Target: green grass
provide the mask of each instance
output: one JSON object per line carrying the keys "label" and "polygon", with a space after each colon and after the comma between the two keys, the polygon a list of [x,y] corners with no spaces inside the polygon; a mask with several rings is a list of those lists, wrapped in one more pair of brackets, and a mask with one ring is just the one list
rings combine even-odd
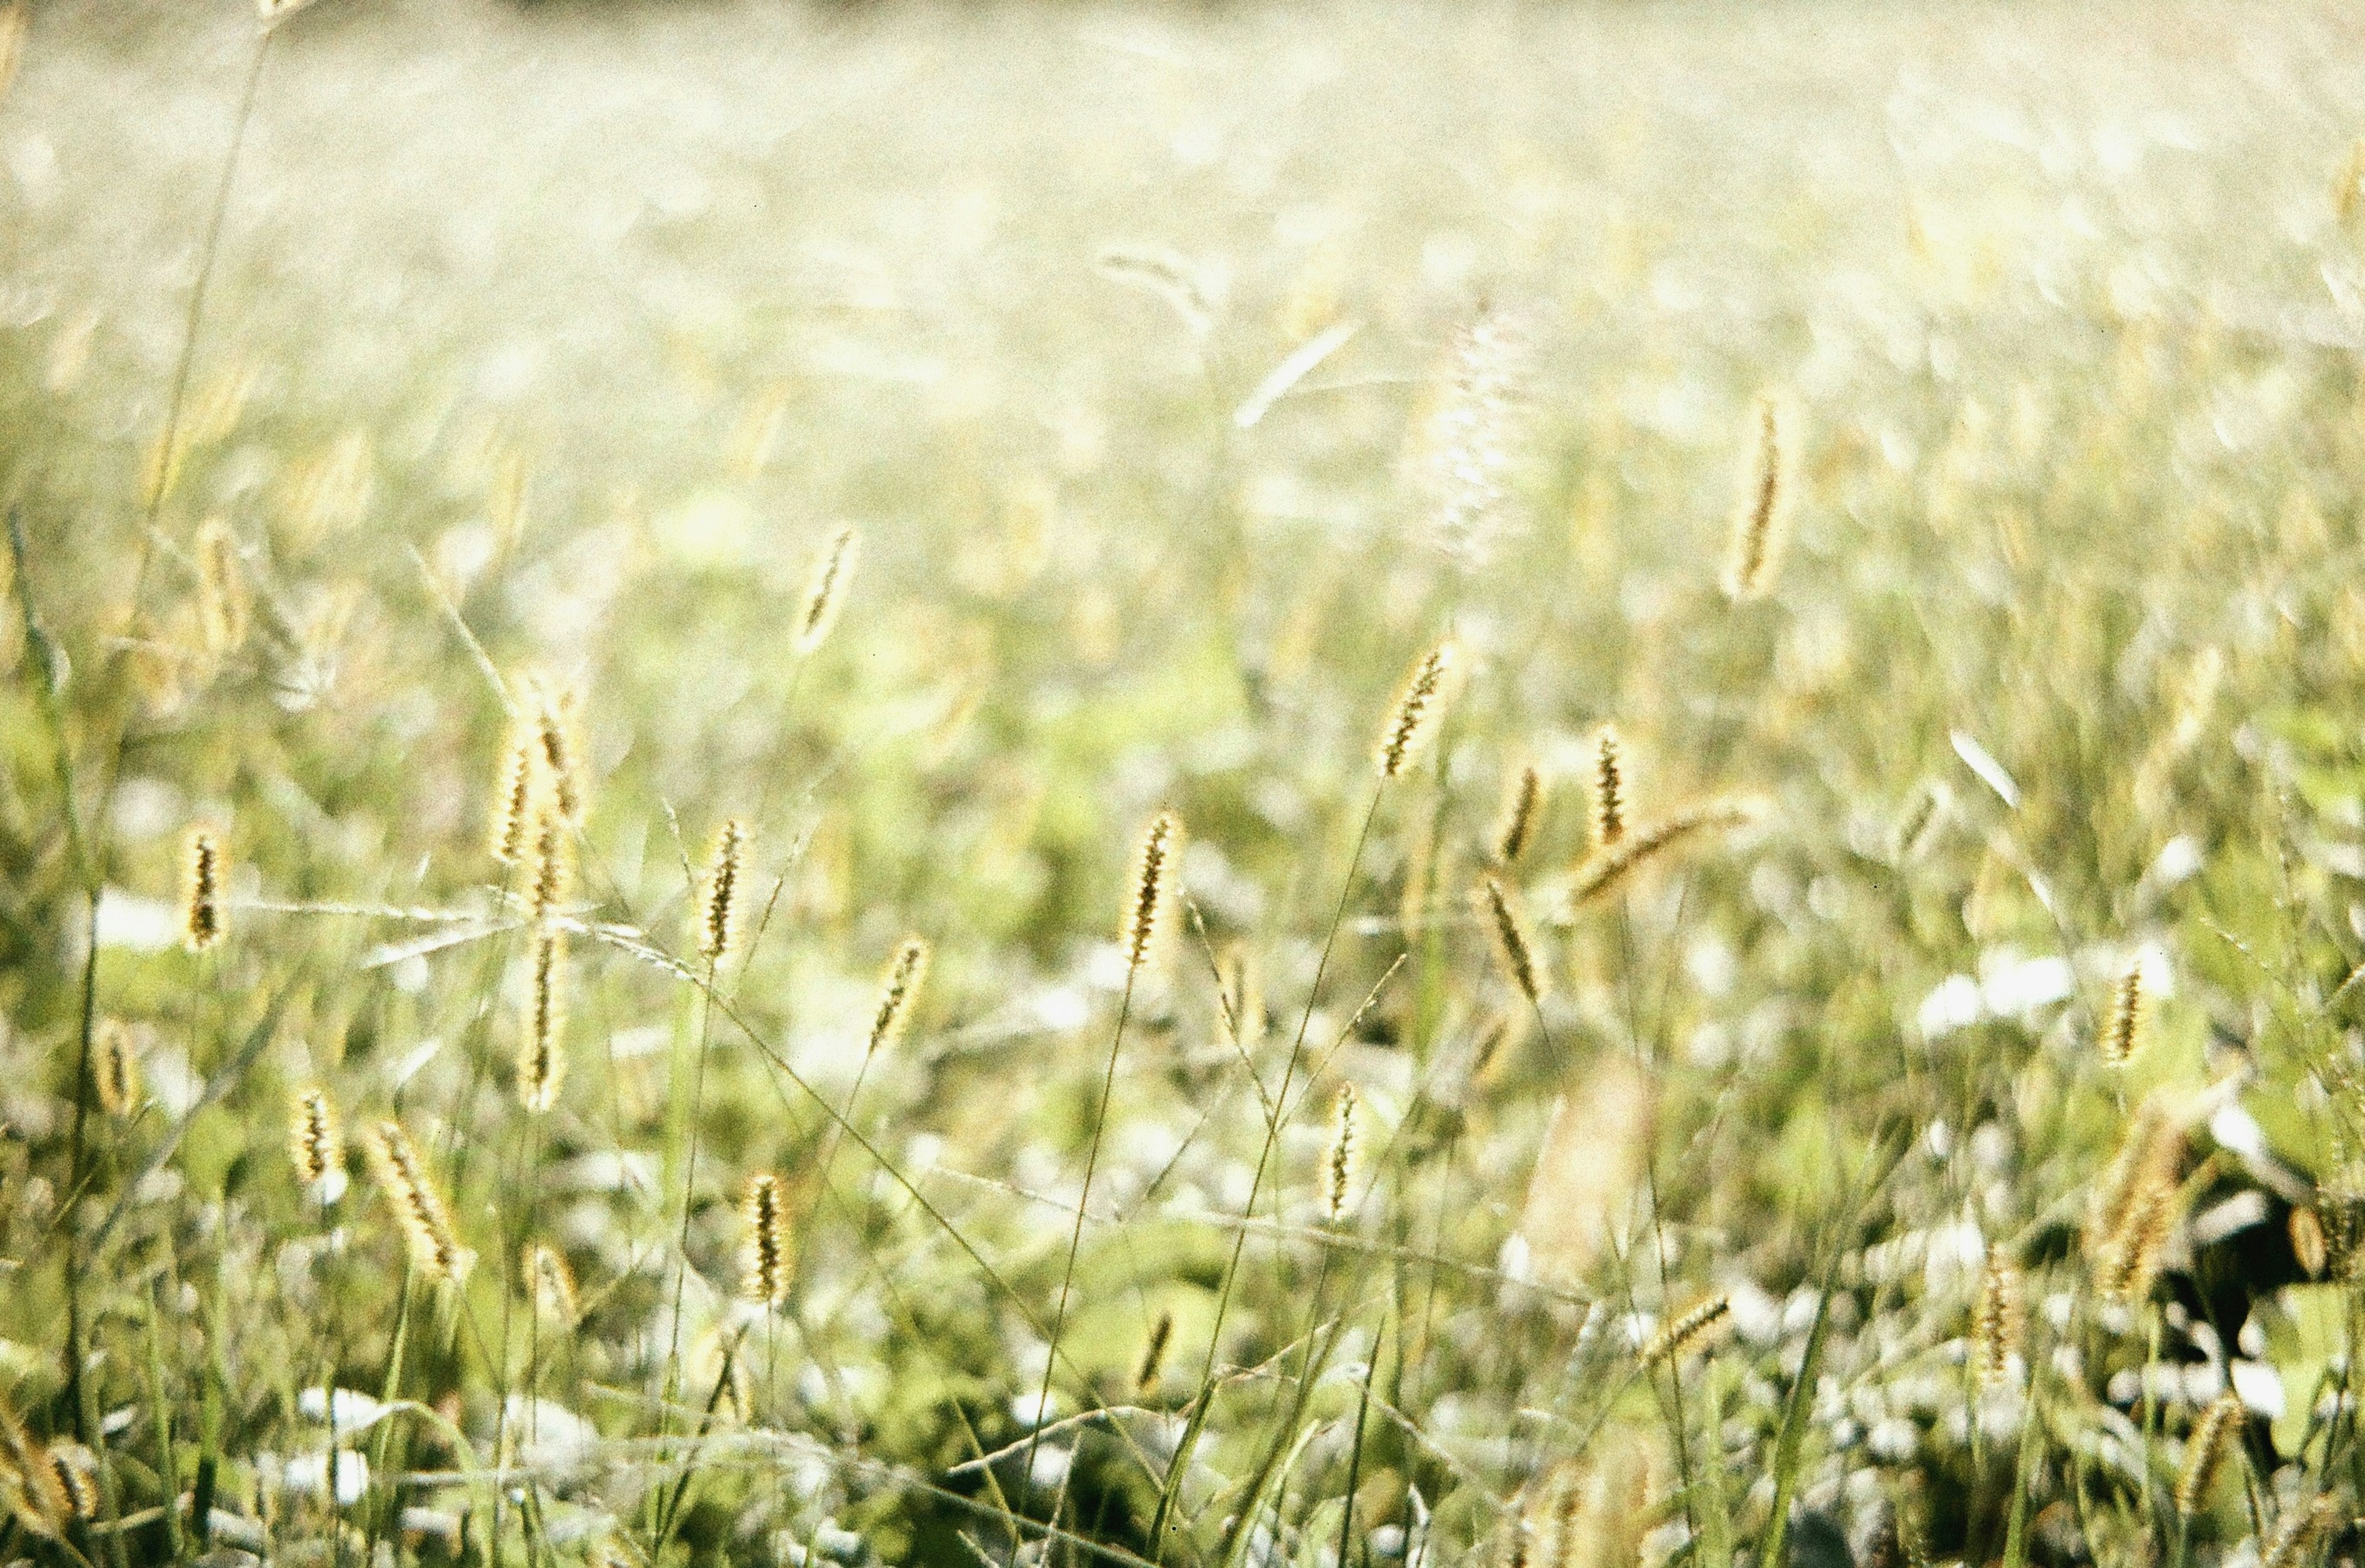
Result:
{"label": "green grass", "polygon": [[[259,45],[244,13],[42,6],[0,107],[0,493],[14,517],[0,714],[0,1560],[124,1564],[237,1551],[293,1562],[1400,1564],[2254,1563],[2353,1558],[2365,1484],[2353,1361],[2365,1244],[2365,551],[2358,28],[2336,7],[1799,6],[523,8],[324,0]],[[539,1115],[513,1082],[536,934],[488,839],[511,730],[571,692],[584,799],[562,902],[565,1079]],[[1791,547],[1764,599],[1730,602],[1719,577],[1765,391],[1790,410]],[[1759,801],[1579,900],[1602,724],[1621,733],[1630,835],[1706,801]],[[362,1147],[385,1117],[407,1127],[473,1266],[433,1279]],[[1449,633],[1463,655],[1433,735],[1387,780],[1373,762],[1407,667]],[[782,1177],[792,1281],[776,1310],[744,1299],[738,1193],[760,1171]],[[1161,807],[1188,825],[1156,962],[1126,962],[1135,846]],[[740,948],[711,969],[698,945],[707,846],[727,818],[750,827]],[[228,934],[201,954],[176,944],[183,832],[222,834]],[[317,1083],[342,1115],[342,1180],[306,1189],[287,1153],[292,1096]],[[2228,1366],[2254,1417],[2200,1488],[2186,1439]],[[798,650],[811,574],[844,525],[862,537],[828,637]],[[933,950],[907,1028],[869,1056],[883,972],[909,936]],[[1473,891],[1500,874],[1546,983],[1523,996]],[[1525,855],[1489,868],[1506,788],[1530,764],[1551,788]],[[566,1260],[578,1314],[538,1313],[520,1257],[537,1243]],[[2115,993],[2136,965],[2148,1000],[2131,1062],[2105,1060]],[[1360,1159],[1332,1214],[1332,1107],[1353,1086]],[[1650,1357],[1657,1327],[1723,1297],[1714,1332]],[[129,1104],[97,1093],[118,1037],[138,1066]]]}

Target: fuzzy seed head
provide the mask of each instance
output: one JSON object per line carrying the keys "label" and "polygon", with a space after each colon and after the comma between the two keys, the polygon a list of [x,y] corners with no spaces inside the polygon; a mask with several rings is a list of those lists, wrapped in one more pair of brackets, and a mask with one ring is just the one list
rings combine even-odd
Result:
{"label": "fuzzy seed head", "polygon": [[2145,992],[2141,959],[2130,963],[2114,989],[2113,1007],[2102,1038],[2102,1053],[2107,1063],[2122,1068],[2130,1062],[2142,1044],[2148,1000]]}
{"label": "fuzzy seed head", "polygon": [[700,929],[700,953],[717,967],[732,955],[738,938],[743,864],[749,840],[748,828],[739,818],[727,819],[717,833],[709,861]]}
{"label": "fuzzy seed head", "polygon": [[201,953],[211,947],[223,935],[225,924],[221,901],[226,871],[225,858],[215,833],[202,826],[190,829],[185,840],[183,861],[183,940],[189,952]]}
{"label": "fuzzy seed head", "polygon": [[113,1019],[103,1021],[98,1032],[93,1063],[94,1086],[98,1104],[106,1114],[118,1120],[128,1118],[139,1106],[141,1086],[139,1059],[140,1043],[138,1032],[129,1025]]}
{"label": "fuzzy seed head", "polygon": [[1478,902],[1492,935],[1499,965],[1516,988],[1532,1004],[1540,1004],[1543,992],[1541,976],[1512,892],[1493,873],[1482,874],[1478,888]]}
{"label": "fuzzy seed head", "polygon": [[576,1278],[563,1253],[544,1242],[528,1242],[521,1256],[521,1275],[534,1309],[540,1316],[565,1328],[572,1328],[580,1319]]}
{"label": "fuzzy seed head", "polygon": [[1360,1159],[1357,1121],[1358,1097],[1351,1082],[1340,1087],[1334,1107],[1332,1137],[1326,1160],[1325,1221],[1334,1226],[1343,1224],[1348,1217],[1350,1198]]}
{"label": "fuzzy seed head", "polygon": [[16,1480],[19,1489],[18,1506],[9,1511],[18,1523],[53,1539],[61,1535],[72,1508],[44,1445],[32,1437],[13,1409],[0,1402],[0,1481]]}
{"label": "fuzzy seed head", "polygon": [[1170,808],[1153,817],[1137,855],[1132,893],[1121,935],[1130,971],[1137,971],[1157,954],[1160,935],[1167,923],[1182,848],[1183,830],[1181,817]]}
{"label": "fuzzy seed head", "polygon": [[796,632],[795,651],[799,656],[810,655],[825,640],[835,622],[859,554],[860,534],[851,527],[840,530],[814,568]]}
{"label": "fuzzy seed head", "polygon": [[1160,1313],[1149,1336],[1134,1380],[1135,1390],[1141,1394],[1153,1394],[1159,1386],[1167,1352],[1170,1347],[1174,1327],[1174,1318],[1171,1310]]}
{"label": "fuzzy seed head", "polygon": [[73,1442],[53,1442],[47,1447],[46,1459],[56,1487],[55,1499],[63,1502],[63,1515],[82,1521],[95,1518],[98,1501],[95,1481],[95,1459],[87,1448]]}
{"label": "fuzzy seed head", "polygon": [[1662,1364],[1676,1362],[1701,1345],[1711,1331],[1721,1326],[1731,1313],[1730,1297],[1721,1294],[1701,1302],[1678,1316],[1663,1324],[1644,1347],[1640,1360],[1645,1372]]}
{"label": "fuzzy seed head", "polygon": [[1734,514],[1722,587],[1729,599],[1736,603],[1761,599],[1771,594],[1786,547],[1793,487],[1790,480],[1789,417],[1780,398],[1769,395],[1758,398],[1750,419],[1752,443],[1743,476],[1742,498]]}
{"label": "fuzzy seed head", "polygon": [[1440,643],[1413,665],[1395,701],[1377,751],[1378,774],[1384,780],[1396,778],[1435,730],[1448,695],[1447,687],[1456,669],[1458,648],[1450,638]]}
{"label": "fuzzy seed head", "polygon": [[2024,1296],[2021,1271],[2002,1244],[1990,1246],[1979,1281],[1973,1322],[1972,1361],[1978,1383],[1984,1388],[2000,1385],[2008,1378],[2012,1359],[2020,1353],[2024,1331]]}
{"label": "fuzzy seed head", "polygon": [[2334,1498],[2320,1495],[2303,1506],[2288,1506],[2259,1556],[2260,1568],[2300,1568],[2326,1535],[2339,1522],[2340,1511]]}
{"label": "fuzzy seed head", "polygon": [[245,642],[251,622],[252,601],[234,536],[224,521],[216,517],[201,524],[193,537],[193,551],[198,579],[198,619],[207,651],[218,658],[234,651]]}
{"label": "fuzzy seed head", "polygon": [[1710,800],[1681,810],[1665,818],[1624,831],[1617,843],[1595,851],[1576,868],[1569,895],[1573,903],[1583,904],[1614,888],[1638,868],[1675,846],[1699,834],[1742,826],[1758,821],[1765,814],[1765,803],[1751,797]]}
{"label": "fuzzy seed head", "polygon": [[343,1153],[334,1108],[323,1090],[314,1087],[299,1091],[292,1101],[288,1152],[299,1183],[308,1189],[319,1190],[342,1165]]}
{"label": "fuzzy seed head", "polygon": [[572,845],[564,815],[556,809],[555,798],[537,812],[533,840],[533,873],[527,903],[531,919],[537,927],[543,926],[566,902],[573,889]]}
{"label": "fuzzy seed head", "polygon": [[566,1065],[561,1045],[563,1023],[563,999],[561,991],[562,943],[556,931],[545,928],[534,938],[532,964],[517,1067],[518,1087],[521,1104],[530,1114],[544,1114],[555,1104]]}
{"label": "fuzzy seed head", "polygon": [[372,1164],[407,1240],[415,1269],[436,1282],[456,1282],[465,1275],[469,1260],[454,1230],[447,1205],[435,1188],[414,1145],[398,1121],[387,1119],[377,1122],[367,1143]]}
{"label": "fuzzy seed head", "polygon": [[925,979],[930,954],[928,946],[922,938],[911,937],[901,945],[882,977],[880,996],[869,1038],[867,1053],[892,1046],[905,1030]]}
{"label": "fuzzy seed head", "polygon": [[1626,806],[1620,736],[1614,725],[1603,724],[1596,738],[1594,836],[1597,846],[1606,848],[1617,845],[1625,835]]}
{"label": "fuzzy seed head", "polygon": [[764,1172],[749,1179],[743,1200],[743,1220],[745,1230],[743,1291],[748,1298],[767,1307],[777,1307],[786,1299],[790,1280],[785,1238],[785,1194],[782,1182],[775,1175]]}
{"label": "fuzzy seed head", "polygon": [[538,734],[521,728],[510,745],[497,791],[489,843],[492,857],[502,866],[515,866],[522,858],[533,826],[541,771],[541,743]]}
{"label": "fuzzy seed head", "polygon": [[552,691],[537,681],[529,685],[534,734],[541,747],[541,765],[547,788],[560,815],[570,822],[580,822],[584,805],[579,760],[580,750],[574,733],[575,699],[572,693]]}
{"label": "fuzzy seed head", "polygon": [[2322,1221],[2314,1207],[2296,1207],[2291,1211],[2287,1223],[2287,1229],[2295,1260],[2309,1279],[2322,1279],[2329,1260],[2327,1240]]}
{"label": "fuzzy seed head", "polygon": [[1495,857],[1498,864],[1508,868],[1517,863],[1530,841],[1543,804],[1544,793],[1542,777],[1534,765],[1523,766],[1508,781],[1500,823],[1495,837]]}
{"label": "fuzzy seed head", "polygon": [[2241,1398],[2229,1391],[2219,1395],[2198,1416],[2186,1440],[2185,1458],[2175,1489],[2175,1503],[2180,1513],[2188,1517],[2201,1510],[2228,1445],[2237,1432],[2246,1416]]}

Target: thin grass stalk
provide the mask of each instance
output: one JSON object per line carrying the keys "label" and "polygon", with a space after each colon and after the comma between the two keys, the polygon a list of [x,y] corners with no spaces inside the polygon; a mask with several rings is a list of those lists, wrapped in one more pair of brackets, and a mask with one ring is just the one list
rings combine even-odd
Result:
{"label": "thin grass stalk", "polygon": [[[1242,1209],[1242,1219],[1252,1220],[1287,1113],[1287,1095],[1303,1057],[1306,1039],[1320,991],[1388,780],[1384,777],[1375,789],[1354,844],[1338,904],[1330,920],[1274,1103],[1275,1113],[1253,1170],[1250,1189]],[[1191,1416],[1172,1458],[1150,1526],[1151,1561],[1164,1564],[1166,1537],[1181,1480],[1187,1473],[1212,1400],[1223,1327],[1233,1295],[1249,1227],[1239,1228],[1221,1281],[1208,1340],[1208,1349]]]}
{"label": "thin grass stalk", "polygon": [[1053,1317],[1045,1370],[1033,1417],[1029,1441],[1020,1473],[1023,1486],[1032,1487],[1040,1433],[1048,1417],[1049,1398],[1072,1285],[1073,1274],[1114,1090],[1114,1083],[1141,964],[1138,960],[1129,967],[1108,1056],[1087,1155],[1087,1161]]}

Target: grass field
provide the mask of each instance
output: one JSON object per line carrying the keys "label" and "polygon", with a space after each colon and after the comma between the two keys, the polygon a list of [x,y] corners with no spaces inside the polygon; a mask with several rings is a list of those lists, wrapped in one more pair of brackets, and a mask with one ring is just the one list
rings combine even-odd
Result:
{"label": "grass field", "polygon": [[324,0],[263,34],[245,7],[42,0],[0,73],[0,1562],[1160,1564],[1163,1567],[2354,1568],[2365,1503],[2365,22],[2336,5],[827,6]]}

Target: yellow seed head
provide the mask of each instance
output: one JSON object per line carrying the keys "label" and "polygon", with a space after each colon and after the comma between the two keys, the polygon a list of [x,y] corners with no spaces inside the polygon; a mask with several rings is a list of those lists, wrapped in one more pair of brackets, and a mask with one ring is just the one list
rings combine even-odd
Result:
{"label": "yellow seed head", "polygon": [[2102,1039],[2102,1053],[2106,1061],[2114,1066],[2125,1066],[2131,1061],[2142,1043],[2148,1000],[2145,993],[2141,960],[2131,962],[2114,989],[2113,1008]]}
{"label": "yellow seed head", "polygon": [[1440,643],[1412,666],[1395,702],[1377,752],[1378,770],[1383,780],[1396,778],[1434,731],[1447,699],[1447,687],[1456,669],[1458,649],[1450,638]]}
{"label": "yellow seed head", "polygon": [[1328,1225],[1337,1226],[1346,1221],[1351,1193],[1360,1158],[1357,1124],[1357,1095],[1351,1084],[1341,1084],[1334,1107],[1333,1132],[1326,1163],[1325,1220]]}
{"label": "yellow seed head", "polygon": [[905,1029],[925,976],[929,957],[928,944],[915,936],[902,942],[882,978],[880,996],[866,1051],[874,1052],[892,1045]]}
{"label": "yellow seed head", "polygon": [[469,1259],[457,1241],[446,1205],[432,1183],[411,1140],[398,1123],[387,1118],[377,1123],[367,1144],[373,1166],[409,1244],[414,1267],[428,1278],[440,1282],[455,1282],[466,1273]]}
{"label": "yellow seed head", "polygon": [[1663,1324],[1643,1349],[1641,1360],[1645,1372],[1663,1364],[1677,1361],[1701,1345],[1711,1331],[1723,1323],[1731,1310],[1730,1297],[1720,1294],[1701,1302],[1678,1316]]}
{"label": "yellow seed head", "polygon": [[293,1099],[290,1117],[289,1153],[299,1184],[316,1189],[342,1166],[342,1149],[334,1109],[324,1091],[316,1087],[300,1091]]}
{"label": "yellow seed head", "polygon": [[1541,772],[1532,766],[1524,766],[1508,781],[1500,823],[1495,837],[1495,856],[1497,863],[1508,868],[1518,861],[1530,841],[1543,803],[1543,786]]}
{"label": "yellow seed head", "polygon": [[96,1517],[98,1499],[95,1478],[95,1461],[89,1449],[73,1442],[53,1442],[47,1447],[46,1460],[57,1490],[53,1498],[63,1503],[65,1515],[86,1521]]}
{"label": "yellow seed head", "polygon": [[747,1297],[768,1307],[776,1307],[787,1298],[790,1278],[785,1242],[785,1195],[782,1182],[776,1175],[762,1173],[749,1179],[743,1201],[743,1216],[745,1232],[743,1290]]}
{"label": "yellow seed head", "polygon": [[191,829],[185,837],[183,860],[183,939],[190,952],[202,952],[211,947],[223,935],[225,924],[221,903],[222,887],[226,870],[223,853],[215,834],[203,826]]}
{"label": "yellow seed head", "polygon": [[527,1293],[538,1316],[568,1329],[574,1327],[580,1316],[575,1275],[563,1254],[544,1242],[528,1242],[521,1256],[521,1272]]}
{"label": "yellow seed head", "polygon": [[1788,414],[1780,398],[1767,395],[1759,398],[1751,415],[1753,443],[1743,475],[1742,498],[1734,515],[1723,582],[1724,592],[1734,603],[1764,599],[1772,591],[1786,547],[1792,500]]}
{"label": "yellow seed head", "polygon": [[2020,1352],[2025,1327],[2022,1272],[2001,1242],[1990,1246],[1980,1278],[1973,1321],[1972,1361],[1978,1381],[1983,1387],[2001,1384],[2009,1374],[2012,1359]]}
{"label": "yellow seed head", "polygon": [[733,954],[738,936],[743,865],[749,840],[748,828],[739,818],[727,819],[718,831],[710,857],[700,928],[700,953],[718,967]]}
{"label": "yellow seed head", "polygon": [[561,1046],[563,999],[561,992],[562,943],[557,932],[545,928],[536,937],[532,951],[532,966],[518,1060],[518,1087],[521,1103],[528,1112],[539,1114],[552,1109],[565,1071],[565,1059]]}
{"label": "yellow seed head", "polygon": [[566,903],[573,889],[572,845],[565,815],[557,809],[555,797],[537,811],[532,845],[532,878],[528,897],[529,915],[537,927],[545,924]]}
{"label": "yellow seed head", "polygon": [[2315,1547],[2339,1521],[2340,1511],[2333,1496],[2318,1495],[2305,1505],[2288,1507],[2259,1556],[2260,1568],[2299,1568],[2312,1553]]}
{"label": "yellow seed head", "polygon": [[216,517],[200,525],[193,538],[193,550],[198,580],[198,620],[208,652],[219,657],[236,650],[247,638],[251,618],[251,599],[234,537],[224,521]]}
{"label": "yellow seed head", "polygon": [[2198,1416],[2186,1440],[2185,1458],[2175,1489],[2175,1500],[2179,1512],[2189,1517],[2200,1510],[2231,1439],[2235,1437],[2245,1417],[2244,1406],[2239,1397],[2229,1391],[2219,1395]]}
{"label": "yellow seed head", "polygon": [[138,1108],[140,1092],[138,1033],[132,1026],[113,1019],[103,1021],[98,1032],[93,1065],[95,1095],[100,1107],[110,1116],[119,1120],[128,1117]]}
{"label": "yellow seed head", "polygon": [[1165,925],[1183,844],[1182,821],[1172,809],[1161,810],[1152,820],[1144,835],[1136,860],[1133,890],[1121,935],[1130,970],[1138,970],[1157,954],[1160,935]]}
{"label": "yellow seed head", "polygon": [[1604,724],[1597,735],[1596,747],[1594,834],[1597,846],[1606,848],[1616,845],[1624,837],[1626,810],[1620,737],[1614,725]]}
{"label": "yellow seed head", "polygon": [[504,866],[517,865],[525,852],[529,834],[532,831],[543,748],[538,734],[521,728],[509,747],[496,798],[489,845],[494,860]]}
{"label": "yellow seed head", "polygon": [[1143,1394],[1154,1394],[1160,1383],[1164,1361],[1172,1337],[1174,1319],[1172,1311],[1162,1311],[1150,1331],[1134,1381],[1135,1391]]}
{"label": "yellow seed head", "polygon": [[2327,1239],[2321,1219],[2313,1207],[2298,1207],[2292,1210],[2286,1226],[2295,1259],[2309,1279],[2322,1279],[2328,1261]]}
{"label": "yellow seed head", "polygon": [[0,1481],[14,1479],[18,1488],[17,1506],[10,1511],[18,1524],[53,1540],[62,1536],[73,1513],[73,1505],[52,1462],[49,1448],[31,1436],[13,1409],[0,1404]]}
{"label": "yellow seed head", "polygon": [[1533,951],[1511,893],[1496,877],[1490,873],[1481,875],[1477,899],[1494,938],[1498,960],[1507,977],[1531,1004],[1540,1003],[1544,990]]}
{"label": "yellow seed head", "polygon": [[1581,904],[1612,889],[1636,869],[1682,842],[1703,832],[1742,826],[1765,815],[1764,802],[1749,798],[1713,800],[1683,809],[1660,821],[1626,830],[1616,844],[1597,850],[1576,868],[1571,890],[1571,902]]}
{"label": "yellow seed head", "polygon": [[571,693],[555,693],[538,682],[528,683],[534,732],[542,751],[541,762],[548,790],[561,814],[570,822],[580,822],[584,804],[579,759],[580,750],[574,731],[575,699]]}
{"label": "yellow seed head", "polygon": [[859,554],[860,536],[856,529],[845,528],[836,534],[813,571],[795,635],[795,652],[801,656],[810,655],[825,640],[834,623]]}

